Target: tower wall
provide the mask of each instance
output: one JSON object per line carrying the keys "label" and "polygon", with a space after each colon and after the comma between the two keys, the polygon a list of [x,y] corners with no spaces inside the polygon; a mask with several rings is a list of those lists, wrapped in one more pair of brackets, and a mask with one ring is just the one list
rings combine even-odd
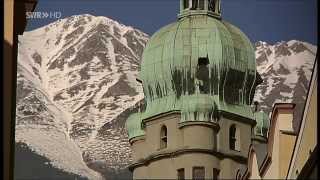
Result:
{"label": "tower wall", "polygon": [[[254,132],[256,116],[250,106],[254,97],[255,89],[262,81],[256,69],[256,63],[254,49],[249,39],[240,29],[221,19],[220,0],[181,0],[178,21],[162,28],[153,35],[148,42],[142,56],[141,70],[139,74],[139,80],[143,86],[146,107],[144,111],[131,116],[127,120],[126,125],[133,151],[134,163],[130,166],[134,179],[177,179],[178,175],[182,178],[191,179],[194,173],[197,177],[210,179],[223,178],[234,179],[238,171],[244,169],[247,163],[247,156]],[[263,136],[267,127],[262,119],[258,129]]]}
{"label": "tower wall", "polygon": [[[238,119],[228,118],[222,117],[220,121],[219,120],[220,130],[218,135],[219,137],[219,144],[218,149],[220,152],[229,154],[233,155],[237,155],[247,157],[249,149],[250,143],[251,145],[252,133],[252,125],[250,124],[255,123],[251,120],[245,120],[241,121]],[[231,125],[235,125],[237,129],[238,132],[239,130],[240,137],[239,141],[240,147],[240,151],[235,150],[231,150],[229,146],[229,129]]]}
{"label": "tower wall", "polygon": [[175,157],[171,157],[164,159],[157,160],[152,162],[146,166],[141,166],[136,168],[133,172],[133,179],[141,179],[145,178],[150,179],[177,179],[177,170],[181,168],[185,168],[185,179],[192,179],[192,168],[196,166],[201,166],[205,168],[205,179],[212,179],[213,175],[213,168],[219,169],[220,167],[219,163],[219,159],[209,154],[197,153],[189,153],[187,154],[183,154]]}
{"label": "tower wall", "polygon": [[[189,124],[179,123],[181,116],[177,113],[163,115],[160,117],[146,120],[144,129],[146,133],[144,137],[140,137],[138,141],[133,141],[132,145],[134,161],[132,167],[134,179],[153,178],[158,179],[168,178],[173,179],[177,178],[177,169],[184,168],[185,174],[185,178],[192,178],[192,171],[193,167],[205,167],[205,178],[213,178],[213,169],[220,169],[220,178],[234,178],[239,168],[245,168],[247,159],[246,159],[251,141],[252,127],[250,123],[246,123],[235,120],[231,120],[223,117],[217,123],[209,122],[189,122]],[[240,133],[241,137],[240,142],[240,151],[229,150],[229,126],[236,125],[237,129]],[[167,148],[160,149],[160,131],[163,126],[167,127]]]}
{"label": "tower wall", "polygon": [[235,179],[236,175],[238,170],[244,170],[246,168],[246,164],[244,163],[240,163],[228,158],[227,158],[220,161],[220,174],[219,174],[221,179]]}

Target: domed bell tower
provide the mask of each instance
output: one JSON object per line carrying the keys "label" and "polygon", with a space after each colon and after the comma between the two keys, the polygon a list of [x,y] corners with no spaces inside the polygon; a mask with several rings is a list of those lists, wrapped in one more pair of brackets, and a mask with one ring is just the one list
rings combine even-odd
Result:
{"label": "domed bell tower", "polygon": [[130,115],[126,122],[126,126],[133,155],[133,162],[130,167],[133,173],[134,179],[215,179],[219,178],[226,179],[235,179],[246,167],[248,151],[251,144],[257,138],[264,139],[267,125],[264,121],[264,116],[253,111],[251,107],[256,87],[262,80],[256,70],[255,52],[250,40],[241,30],[221,18],[220,0],[180,0],[181,6],[177,21],[162,28],[151,37],[144,50],[138,79],[142,84],[145,97],[143,111]]}

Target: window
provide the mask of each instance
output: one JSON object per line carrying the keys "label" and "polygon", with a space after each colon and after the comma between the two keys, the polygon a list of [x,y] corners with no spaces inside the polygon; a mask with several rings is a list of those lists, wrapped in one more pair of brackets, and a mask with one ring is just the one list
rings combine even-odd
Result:
{"label": "window", "polygon": [[[204,5],[205,7],[204,3],[205,5],[204,1],[206,0],[192,0],[192,5],[191,10],[198,10],[196,9],[204,10]],[[184,3],[186,5],[187,3],[185,0]],[[187,6],[185,6],[183,6],[185,7]]]}
{"label": "window", "polygon": [[177,172],[178,180],[184,180],[185,178],[185,173],[184,168],[180,168],[182,169],[178,169]]}
{"label": "window", "polygon": [[215,7],[216,3],[215,0],[209,0],[208,7],[209,10],[215,12]]}
{"label": "window", "polygon": [[235,138],[236,129],[235,125],[233,125],[230,127],[229,134],[229,142],[230,148],[231,150],[235,150],[235,148],[236,136]]}
{"label": "window", "polygon": [[198,60],[198,64],[196,73],[197,85],[201,94],[209,94],[210,92],[209,72],[209,66],[208,68],[209,60],[207,57],[200,57]]}
{"label": "window", "polygon": [[239,130],[238,132],[235,125],[232,125],[229,130],[229,145],[231,150],[235,150],[240,151],[240,135]]}
{"label": "window", "polygon": [[209,60],[208,57],[200,57],[198,60],[198,65],[204,65],[205,66],[209,64]]}
{"label": "window", "polygon": [[192,178],[194,180],[204,180],[205,178],[205,168],[203,167],[193,167]]}
{"label": "window", "polygon": [[238,169],[236,176],[236,180],[241,180],[242,178],[241,179],[242,175],[240,171],[240,169]]}
{"label": "window", "polygon": [[219,169],[213,168],[213,180],[217,180],[219,177],[220,170]]}
{"label": "window", "polygon": [[166,148],[167,146],[167,130],[166,126],[162,126],[160,134],[160,149]]}
{"label": "window", "polygon": [[185,0],[183,1],[184,3],[184,9],[190,8],[189,7],[189,0]]}
{"label": "window", "polygon": [[204,0],[199,0],[199,8],[200,10],[204,10]]}
{"label": "window", "polygon": [[198,0],[192,0],[192,5],[191,10],[196,10],[198,7]]}

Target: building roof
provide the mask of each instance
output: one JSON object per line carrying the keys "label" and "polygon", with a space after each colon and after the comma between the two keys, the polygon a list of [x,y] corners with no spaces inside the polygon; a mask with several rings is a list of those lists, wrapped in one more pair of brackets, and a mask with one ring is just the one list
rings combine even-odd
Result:
{"label": "building roof", "polygon": [[[139,77],[141,78],[147,103],[146,116],[151,116],[160,111],[180,110],[183,111],[205,111],[213,109],[215,105],[219,110],[223,110],[247,117],[253,118],[253,114],[249,107],[254,93],[254,88],[258,78],[256,71],[256,66],[253,48],[248,38],[236,27],[226,22],[207,16],[198,15],[185,18],[177,22],[164,27],[154,34],[149,41],[144,51],[142,59],[141,70]],[[201,58],[208,64],[202,70],[198,65]],[[204,85],[204,92],[201,92],[201,83],[208,83]],[[203,77],[199,77],[198,72],[204,73]]]}
{"label": "building roof", "polygon": [[267,144],[261,143],[255,143],[250,146],[250,149],[248,155],[249,159],[248,164],[246,170],[241,172],[242,174],[243,172],[241,179],[246,179],[251,176],[250,175],[252,170],[252,160],[252,156],[256,155],[257,164],[258,166],[259,176],[263,177],[270,166],[272,162],[272,158],[273,148],[279,146],[276,144],[274,144],[274,140],[276,131],[278,130],[276,124],[279,123],[278,115],[279,111],[284,110],[288,110],[293,111],[294,107],[295,109],[295,104],[291,103],[276,103],[273,107],[272,113],[271,116],[270,125],[268,129],[268,135]]}

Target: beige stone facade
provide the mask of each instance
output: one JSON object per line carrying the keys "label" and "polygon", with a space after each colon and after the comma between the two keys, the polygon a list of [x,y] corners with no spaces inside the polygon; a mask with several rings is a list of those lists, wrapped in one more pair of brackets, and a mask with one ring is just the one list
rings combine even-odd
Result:
{"label": "beige stone facade", "polygon": [[[317,173],[315,169],[317,163],[315,159],[315,155],[318,151],[317,140],[316,136],[317,130],[317,70],[313,74],[312,80],[300,129],[298,134],[294,132],[292,126],[295,109],[295,104],[283,103],[275,104],[270,120],[271,124],[267,139],[265,139],[254,136],[252,129],[255,124],[249,120],[239,117],[223,116],[216,122],[194,122],[180,123],[180,114],[176,112],[169,113],[149,119],[144,120],[146,135],[131,139],[131,143],[133,151],[134,162],[130,168],[133,172],[134,179],[148,178],[163,179],[177,179],[179,170],[184,169],[184,179],[193,179],[193,168],[198,167],[204,167],[204,177],[208,179],[216,178],[227,179],[284,179],[288,178],[292,179],[307,177],[309,178],[316,177]],[[239,143],[239,151],[230,149],[230,126],[235,126],[237,130],[237,140]],[[167,130],[167,143],[165,148],[161,148],[161,130],[164,125]],[[262,159],[255,144],[261,145],[265,144],[266,154]]]}
{"label": "beige stone facade", "polygon": [[[236,120],[227,119],[223,117],[217,122],[196,122],[180,123],[180,113],[168,113],[168,114],[145,120],[145,135],[137,138],[131,139],[134,163],[131,167],[133,171],[133,179],[147,178],[176,179],[178,170],[183,168],[184,170],[186,179],[192,179],[193,167],[203,167],[205,170],[205,178],[211,179],[214,178],[214,172],[218,170],[220,178],[234,178],[238,170],[246,167],[247,156],[251,142],[251,132],[254,122],[248,120],[247,122],[240,122]],[[239,135],[237,140],[240,146],[240,151],[229,149],[229,127],[235,125]],[[167,129],[167,148],[161,148],[161,130],[164,125]]]}
{"label": "beige stone facade", "polygon": [[[294,110],[294,104],[276,104],[274,107],[271,118],[271,126],[269,130],[267,149],[267,154],[264,159],[262,164],[259,166],[257,158],[256,159],[257,153],[252,146],[249,153],[248,165],[247,170],[241,178],[246,179],[317,179],[317,154],[319,150],[317,143],[317,89],[317,70],[315,67],[313,74],[303,116],[298,134],[293,132],[292,125]],[[317,67],[317,60],[314,66]]]}
{"label": "beige stone facade", "polygon": [[313,73],[312,81],[310,85],[310,88],[307,100],[304,114],[303,119],[301,123],[300,130],[295,143],[292,156],[291,163],[289,164],[287,176],[286,177],[290,179],[295,178],[302,178],[306,177],[315,179],[317,175],[315,171],[313,172],[305,172],[316,168],[317,162],[312,162],[315,154],[317,154],[318,149],[317,140],[317,122],[318,118],[317,113],[318,112],[317,105],[317,80],[318,76],[317,69],[317,61],[315,64],[315,69]]}

